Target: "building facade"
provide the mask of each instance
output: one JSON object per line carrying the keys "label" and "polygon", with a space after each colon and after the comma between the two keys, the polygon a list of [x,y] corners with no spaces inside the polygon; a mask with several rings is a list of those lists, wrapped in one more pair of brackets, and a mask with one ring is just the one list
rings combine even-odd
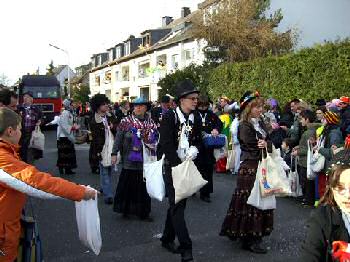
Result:
{"label": "building facade", "polygon": [[131,36],[126,40],[110,48],[105,52],[100,54],[96,54],[91,57],[92,68],[89,75],[90,92],[92,96],[99,93],[104,94],[112,101],[130,100],[135,97],[142,97],[151,101],[158,100],[159,87],[158,82],[167,75],[177,70],[182,69],[191,64],[201,65],[205,59],[203,51],[205,45],[205,41],[193,39],[190,32],[191,24],[191,18],[194,14],[187,7],[183,8],[179,19],[174,20],[170,17],[166,16],[162,18],[162,24],[160,28],[147,30],[141,33],[139,37]]}

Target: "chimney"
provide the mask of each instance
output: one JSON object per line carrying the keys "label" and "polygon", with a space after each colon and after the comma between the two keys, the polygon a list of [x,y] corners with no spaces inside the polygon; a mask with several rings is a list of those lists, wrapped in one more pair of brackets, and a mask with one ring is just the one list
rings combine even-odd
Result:
{"label": "chimney", "polygon": [[181,18],[187,17],[190,13],[191,15],[191,11],[189,7],[182,7],[181,12]]}
{"label": "chimney", "polygon": [[162,17],[162,27],[165,27],[170,24],[173,20],[173,18],[169,16],[166,16]]}

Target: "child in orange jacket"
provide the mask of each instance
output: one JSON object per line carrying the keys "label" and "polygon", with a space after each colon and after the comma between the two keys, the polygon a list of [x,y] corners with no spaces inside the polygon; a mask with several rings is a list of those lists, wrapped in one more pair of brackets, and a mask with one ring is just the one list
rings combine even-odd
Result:
{"label": "child in orange jacket", "polygon": [[34,167],[20,160],[18,152],[20,148],[18,144],[21,136],[21,117],[13,111],[7,108],[0,108],[0,262],[12,262],[16,259],[21,229],[20,221],[21,213],[25,205],[27,194],[44,198],[63,198],[75,201],[93,199],[96,195],[96,191],[81,185],[78,185],[60,178],[54,177],[49,174],[41,172]]}

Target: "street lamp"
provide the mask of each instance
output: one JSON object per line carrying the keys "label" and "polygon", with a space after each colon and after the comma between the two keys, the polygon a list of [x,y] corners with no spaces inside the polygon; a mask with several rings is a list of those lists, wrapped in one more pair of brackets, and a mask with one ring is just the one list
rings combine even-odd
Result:
{"label": "street lamp", "polygon": [[54,45],[50,44],[49,45],[49,46],[54,48],[63,52],[67,55],[67,60],[68,60],[67,64],[68,68],[68,96],[71,97],[70,79],[70,59],[68,51]]}

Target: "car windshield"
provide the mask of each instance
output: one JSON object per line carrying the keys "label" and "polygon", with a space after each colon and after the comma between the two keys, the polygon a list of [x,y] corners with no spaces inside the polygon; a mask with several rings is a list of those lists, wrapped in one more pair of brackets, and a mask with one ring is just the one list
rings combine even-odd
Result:
{"label": "car windshield", "polygon": [[34,86],[36,87],[30,86],[24,86],[23,91],[23,93],[30,92],[32,93],[34,98],[58,98],[60,95],[59,91],[59,87],[55,86]]}

